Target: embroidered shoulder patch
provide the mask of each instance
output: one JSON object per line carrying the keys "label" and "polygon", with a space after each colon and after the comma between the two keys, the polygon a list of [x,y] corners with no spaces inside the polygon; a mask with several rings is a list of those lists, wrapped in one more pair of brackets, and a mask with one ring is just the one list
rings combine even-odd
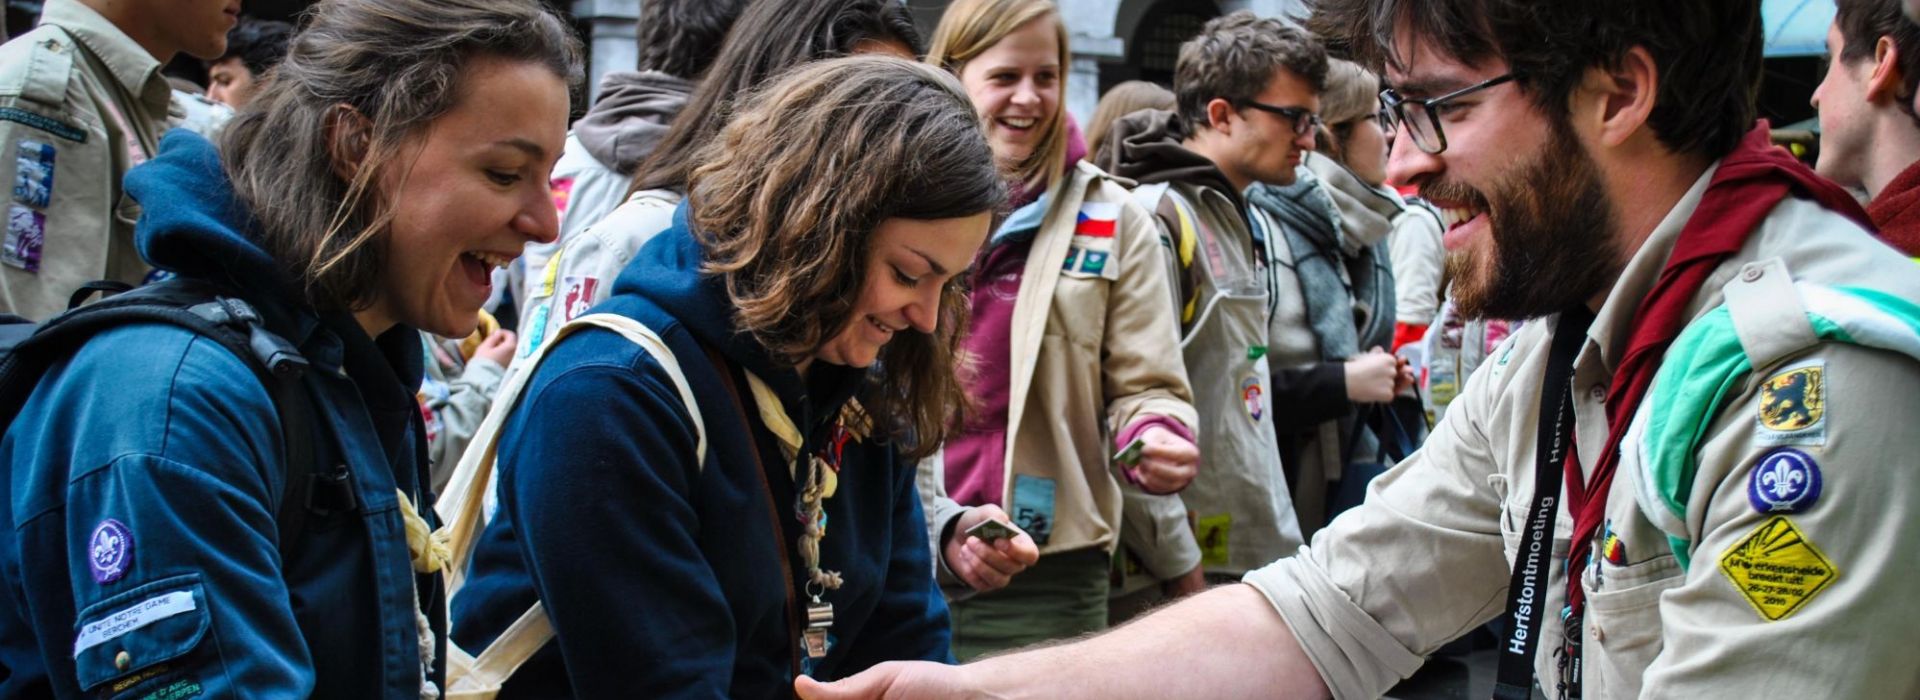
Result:
{"label": "embroidered shoulder patch", "polygon": [[29,207],[44,210],[50,207],[54,181],[56,150],[52,145],[38,141],[22,140],[16,144],[16,157],[15,176],[12,191],[13,201]]}
{"label": "embroidered shoulder patch", "polygon": [[100,522],[93,531],[89,539],[88,551],[90,571],[93,579],[99,584],[107,584],[118,580],[126,574],[132,560],[134,543],[130,529],[118,520],[109,518]]}
{"label": "embroidered shoulder patch", "polygon": [[1722,573],[1765,620],[1774,621],[1784,619],[1800,609],[1837,579],[1838,571],[1818,548],[1785,516],[1774,516],[1755,528],[1748,537],[1729,548],[1720,560]]}
{"label": "embroidered shoulder patch", "polygon": [[1820,468],[1812,456],[1795,449],[1782,447],[1775,449],[1763,456],[1750,473],[1748,491],[1750,502],[1755,510],[1763,514],[1783,514],[1804,512],[1818,500],[1822,489],[1822,476]]}
{"label": "embroidered shoulder patch", "polygon": [[1196,522],[1196,538],[1202,552],[1202,564],[1208,566],[1224,566],[1230,563],[1230,533],[1232,525],[1232,517],[1229,512],[1198,518]]}
{"label": "embroidered shoulder patch", "polygon": [[86,143],[87,133],[78,127],[43,115],[12,107],[0,107],[0,121],[10,121],[24,125],[76,143]]}
{"label": "embroidered shoulder patch", "polygon": [[1815,364],[1792,368],[1769,377],[1761,386],[1761,401],[1758,418],[1759,425],[1762,429],[1760,440],[1767,444],[1824,444],[1824,364]]}

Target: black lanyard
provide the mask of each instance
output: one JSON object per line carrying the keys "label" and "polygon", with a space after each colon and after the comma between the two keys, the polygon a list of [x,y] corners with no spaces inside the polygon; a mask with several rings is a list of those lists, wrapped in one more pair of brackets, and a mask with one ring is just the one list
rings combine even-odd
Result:
{"label": "black lanyard", "polygon": [[1574,362],[1583,344],[1594,315],[1582,306],[1562,312],[1555,328],[1541,391],[1533,500],[1512,571],[1504,621],[1505,632],[1499,643],[1499,666],[1493,697],[1497,700],[1531,700],[1534,673],[1534,659],[1540,646],[1539,636],[1553,559],[1552,541],[1560,505],[1563,468],[1572,427],[1572,375]]}

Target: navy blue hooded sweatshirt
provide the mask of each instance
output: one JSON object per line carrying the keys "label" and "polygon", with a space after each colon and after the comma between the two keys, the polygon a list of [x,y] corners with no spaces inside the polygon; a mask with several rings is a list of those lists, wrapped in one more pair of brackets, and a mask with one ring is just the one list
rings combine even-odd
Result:
{"label": "navy blue hooded sweatshirt", "polygon": [[[647,244],[616,281],[612,297],[591,310],[636,318],[661,336],[681,364],[705,422],[710,445],[704,466],[695,464],[696,433],[679,393],[653,356],[613,332],[590,328],[565,338],[538,367],[505,426],[498,455],[498,510],[475,548],[468,581],[451,605],[455,641],[476,654],[536,600],[543,602],[557,636],[509,681],[501,697],[768,698],[791,696],[799,632],[790,615],[805,615],[793,481],[773,437],[760,422],[751,395],[730,396],[705,348],[717,351],[740,391],[747,391],[742,367],[769,383],[806,436],[805,455],[827,440],[833,418],[862,381],[862,370],[816,362],[805,379],[774,361],[760,344],[737,331],[721,279],[698,273],[703,252],[688,230],[684,205],[669,229]],[[934,581],[913,463],[871,439],[845,447],[837,495],[827,501],[821,566],[844,573],[845,587],[825,595],[835,611],[831,650],[811,675],[835,679],[890,659],[951,661],[947,609]]]}
{"label": "navy blue hooded sweatshirt", "polygon": [[296,300],[273,261],[251,237],[252,219],[234,197],[211,143],[179,129],[164,136],[158,157],[128,173],[125,186],[144,208],[136,229],[138,250],[155,267],[224,284],[259,310],[313,364],[303,379],[314,400],[316,464],[347,466],[362,508],[307,518],[294,541],[281,543],[276,517],[289,475],[275,405],[249,364],[212,340],[173,325],[135,324],[103,332],[46,374],[1,442],[0,573],[6,595],[0,601],[0,697],[417,698],[422,678],[414,610],[416,589],[434,621],[443,618],[439,578],[414,575],[397,506],[397,489],[423,503],[426,464],[418,409],[412,395],[422,373],[417,331],[398,326],[375,341],[345,312],[322,314]]}

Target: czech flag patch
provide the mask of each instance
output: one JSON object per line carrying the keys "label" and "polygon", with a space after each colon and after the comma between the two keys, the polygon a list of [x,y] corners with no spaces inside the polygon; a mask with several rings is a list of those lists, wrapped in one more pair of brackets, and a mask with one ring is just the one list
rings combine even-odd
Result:
{"label": "czech flag patch", "polygon": [[1087,202],[1082,204],[1077,216],[1074,235],[1101,238],[1112,238],[1115,234],[1116,225],[1120,207],[1119,203],[1101,202]]}

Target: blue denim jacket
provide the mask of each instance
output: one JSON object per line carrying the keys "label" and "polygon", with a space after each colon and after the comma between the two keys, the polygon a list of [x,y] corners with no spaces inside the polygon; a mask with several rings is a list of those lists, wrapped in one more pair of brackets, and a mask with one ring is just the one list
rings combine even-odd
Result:
{"label": "blue denim jacket", "polygon": [[422,676],[415,612],[418,590],[440,639],[444,607],[437,578],[414,574],[397,505],[399,491],[424,504],[426,479],[420,416],[411,391],[420,381],[418,331],[402,327],[371,340],[346,313],[317,314],[283,289],[274,263],[247,234],[252,222],[234,201],[210,143],[178,130],[164,138],[159,157],[129,174],[128,189],[145,207],[136,232],[142,255],[158,267],[227,283],[284,330],[313,365],[302,379],[314,400],[316,464],[348,467],[360,510],[308,517],[296,541],[281,543],[276,517],[289,476],[275,404],[248,364],[214,342],[173,326],[131,325],[101,333],[71,358],[53,365],[0,443],[1,488],[0,575],[6,595],[0,602],[0,697],[418,697]]}

